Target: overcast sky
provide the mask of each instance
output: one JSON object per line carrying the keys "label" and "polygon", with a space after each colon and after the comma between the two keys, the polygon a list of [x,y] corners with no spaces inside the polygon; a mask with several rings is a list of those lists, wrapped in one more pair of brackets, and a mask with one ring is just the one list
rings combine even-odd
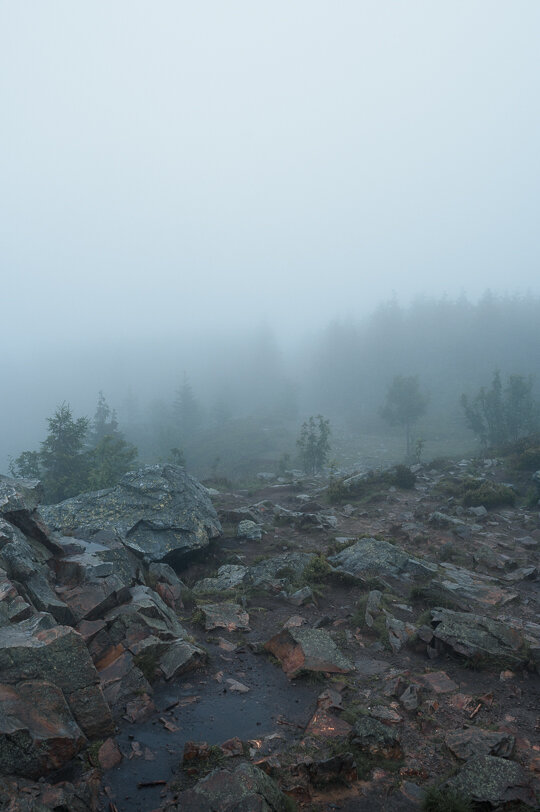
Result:
{"label": "overcast sky", "polygon": [[368,310],[394,293],[405,302],[418,293],[478,296],[484,289],[540,291],[538,222],[540,151],[540,3],[536,0],[455,0],[451,2],[376,0],[259,0],[147,0],[0,0],[0,254],[2,282],[2,330],[22,343],[57,337],[70,342],[96,336],[128,340],[135,332],[168,333],[180,325],[202,327],[267,319],[281,329]]}

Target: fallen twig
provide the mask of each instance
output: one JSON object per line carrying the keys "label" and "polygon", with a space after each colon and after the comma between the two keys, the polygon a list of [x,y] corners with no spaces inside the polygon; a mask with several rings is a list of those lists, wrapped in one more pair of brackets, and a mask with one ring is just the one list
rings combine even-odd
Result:
{"label": "fallen twig", "polygon": [[469,716],[469,718],[470,720],[474,718],[478,713],[480,710],[482,706],[482,705],[481,701],[472,712]]}
{"label": "fallen twig", "polygon": [[149,781],[138,782],[137,786],[139,789],[158,786],[162,786],[167,784],[167,780],[153,780]]}

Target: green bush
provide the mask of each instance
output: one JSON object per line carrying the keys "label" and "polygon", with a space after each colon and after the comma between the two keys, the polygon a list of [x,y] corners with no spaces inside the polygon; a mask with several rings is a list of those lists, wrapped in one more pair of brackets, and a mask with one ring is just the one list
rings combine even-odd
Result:
{"label": "green bush", "polygon": [[407,489],[413,489],[416,482],[416,476],[407,465],[400,464],[396,466],[392,479],[393,483],[396,487]]}
{"label": "green bush", "polygon": [[306,566],[304,569],[302,579],[307,586],[313,583],[313,582],[318,583],[326,579],[327,575],[333,570],[323,554],[319,554],[312,559]]}
{"label": "green bush", "polygon": [[462,499],[463,506],[478,506],[482,505],[487,508],[505,505],[514,505],[515,501],[515,494],[513,490],[507,486],[498,483],[483,481],[479,486],[468,488]]}

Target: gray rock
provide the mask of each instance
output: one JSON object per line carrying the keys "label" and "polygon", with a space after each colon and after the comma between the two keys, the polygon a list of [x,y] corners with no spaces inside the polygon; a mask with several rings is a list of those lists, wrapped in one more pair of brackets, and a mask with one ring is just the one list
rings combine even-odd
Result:
{"label": "gray rock", "polygon": [[384,541],[373,538],[363,538],[327,560],[338,570],[357,576],[386,575],[432,576],[437,570],[437,566],[412,557],[399,547]]}
{"label": "gray rock", "polygon": [[393,652],[395,653],[399,652],[404,645],[416,635],[416,627],[412,624],[400,620],[387,613],[386,618],[386,626],[389,638],[389,642]]}
{"label": "gray rock", "polygon": [[485,755],[470,759],[457,775],[447,780],[447,786],[452,790],[471,799],[474,803],[487,803],[494,807],[516,801],[534,805],[534,795],[529,785],[525,772],[521,766],[515,762],[489,755]]}
{"label": "gray rock", "polygon": [[428,523],[436,527],[445,528],[460,529],[467,526],[466,523],[461,520],[439,511],[436,511],[428,516]]}
{"label": "gray rock", "polygon": [[165,807],[166,812],[200,812],[204,810],[217,810],[225,812],[286,812],[290,808],[290,804],[273,779],[257,767],[242,762],[233,772],[222,770],[215,770],[199,781],[191,788],[180,793],[175,800]]}
{"label": "gray rock", "polygon": [[502,586],[500,581],[494,577],[485,575],[445,562],[441,564],[439,578],[432,581],[430,587],[432,591],[438,590],[442,604],[445,598],[452,605],[467,607],[469,603],[482,605],[487,608],[508,603],[517,597],[516,592],[511,592]]}
{"label": "gray rock", "polygon": [[199,581],[193,586],[193,592],[198,594],[203,593],[217,593],[234,589],[244,583],[248,577],[249,572],[247,567],[239,565],[223,565],[218,570],[217,577],[211,578],[206,578]]}
{"label": "gray rock", "polygon": [[288,602],[296,606],[301,606],[313,602],[314,596],[312,589],[308,586],[306,586],[296,591],[287,597]]}
{"label": "gray rock", "polygon": [[323,630],[317,629],[312,629],[300,626],[283,630],[268,641],[264,648],[279,659],[286,674],[292,678],[304,671],[308,671],[336,673],[347,673],[354,670],[354,666],[340,651],[329,634]]}
{"label": "gray rock", "polygon": [[229,631],[249,631],[249,615],[240,605],[232,603],[221,603],[219,604],[204,605],[199,608],[204,615],[205,627],[207,631],[219,628],[223,628]]}
{"label": "gray rock", "polygon": [[393,728],[380,722],[376,719],[366,716],[361,716],[356,722],[353,730],[350,735],[351,743],[360,749],[374,756],[381,756],[388,759],[396,759],[400,758],[402,754],[399,733]]}
{"label": "gray rock", "polygon": [[373,627],[375,617],[379,614],[381,608],[382,596],[382,592],[379,590],[371,590],[368,594],[365,611],[365,622],[368,627]]}
{"label": "gray rock", "polygon": [[203,664],[206,659],[206,653],[200,648],[185,640],[178,640],[173,642],[166,652],[161,658],[159,664],[160,669],[166,680],[169,680],[198,667]]}
{"label": "gray rock", "polygon": [[507,733],[485,730],[480,728],[472,727],[465,730],[461,729],[448,732],[445,737],[445,744],[457,759],[465,760],[482,755],[491,755],[506,758],[512,757],[515,746],[515,737]]}
{"label": "gray rock", "polygon": [[478,506],[476,507],[470,507],[467,509],[467,513],[472,516],[476,518],[482,518],[487,517],[488,513],[487,509],[483,506]]}
{"label": "gray rock", "polygon": [[248,519],[244,519],[238,524],[237,531],[237,538],[244,538],[250,540],[260,540],[262,537],[262,531],[260,526],[254,522]]}
{"label": "gray rock", "polygon": [[0,772],[37,778],[62,766],[79,752],[86,743],[86,739],[73,717],[62,692],[57,686],[45,681],[27,681],[17,686],[0,684]]}
{"label": "gray rock", "polygon": [[434,641],[447,646],[455,652],[478,662],[493,663],[501,667],[515,667],[526,663],[528,658],[525,648],[525,639],[519,631],[510,627],[505,623],[472,613],[455,612],[447,609],[438,608],[431,611]]}
{"label": "gray rock", "polygon": [[142,639],[151,635],[163,640],[183,639],[187,637],[187,633],[180,623],[176,614],[160,597],[155,591],[146,586],[138,585],[128,591],[128,602],[108,612],[105,617],[113,644],[117,644],[123,641],[126,637]]}
{"label": "gray rock", "polygon": [[418,688],[412,683],[403,693],[399,698],[400,702],[406,710],[411,711],[416,710],[419,705],[419,695]]}
{"label": "gray rock", "polygon": [[303,573],[304,569],[315,558],[314,554],[290,552],[279,555],[260,562],[250,568],[250,578],[251,582],[254,586],[258,586],[274,582],[279,579],[284,586],[290,579],[294,580]]}
{"label": "gray rock", "polygon": [[137,555],[148,562],[157,561],[173,562],[181,560],[188,553],[206,547],[210,540],[219,536],[221,529],[215,510],[204,487],[180,467],[168,464],[148,466],[124,475],[115,488],[80,495],[59,504],[42,508],[42,514],[50,526],[68,535],[82,535],[86,538],[93,538],[106,529],[114,534]]}
{"label": "gray rock", "polygon": [[113,732],[112,718],[99,686],[99,677],[81,635],[69,627],[56,625],[50,615],[41,613],[31,617],[27,620],[4,628],[0,637],[0,671],[2,682],[13,686],[28,680],[47,681],[61,690],[73,716],[84,733],[90,738]]}

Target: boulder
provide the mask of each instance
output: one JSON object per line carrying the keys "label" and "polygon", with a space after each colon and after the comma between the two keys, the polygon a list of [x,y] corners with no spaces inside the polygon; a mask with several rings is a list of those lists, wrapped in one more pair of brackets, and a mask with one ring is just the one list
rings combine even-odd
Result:
{"label": "boulder", "polygon": [[174,801],[165,804],[162,808],[168,812],[201,812],[201,810],[217,810],[221,812],[286,812],[291,806],[273,779],[257,767],[242,762],[232,773],[226,770],[215,770],[195,784],[195,786],[178,794]]}
{"label": "boulder", "polygon": [[13,776],[0,776],[0,808],[6,812],[64,812],[97,812],[101,807],[99,800],[100,776],[96,769],[83,774],[75,781],[62,781],[53,785],[41,779],[37,782]]}
{"label": "boulder", "polygon": [[515,746],[515,738],[510,734],[503,732],[485,730],[480,728],[472,727],[465,730],[461,729],[448,732],[445,737],[445,744],[455,757],[465,761],[476,756],[489,755],[507,758],[512,756]]}
{"label": "boulder", "polygon": [[0,684],[0,773],[15,774],[30,778],[35,778],[59,768],[72,759],[86,745],[86,739],[73,717],[60,688],[48,682],[28,680],[16,686]]}
{"label": "boulder", "polygon": [[283,669],[289,678],[293,678],[303,672],[308,671],[336,673],[347,673],[354,670],[354,666],[340,651],[329,634],[323,630],[307,628],[301,626],[282,630],[268,641],[263,647],[280,660]]}
{"label": "boulder", "polygon": [[223,628],[230,632],[235,631],[249,631],[249,615],[240,605],[232,603],[222,603],[218,604],[210,604],[201,606],[200,609],[204,617],[204,624],[205,630],[209,631],[218,628]]}
{"label": "boulder", "polygon": [[434,641],[429,645],[436,647],[447,647],[473,661],[491,663],[501,667],[515,667],[526,663],[528,659],[524,637],[518,630],[511,628],[505,623],[483,616],[471,613],[455,612],[448,609],[436,608],[431,611]]}
{"label": "boulder", "polygon": [[42,497],[42,489],[39,480],[15,479],[0,475],[0,516],[6,521],[20,530],[26,536],[42,544],[52,553],[56,553],[60,551],[56,541],[52,539],[48,529],[37,509]]}
{"label": "boulder", "polygon": [[456,793],[469,798],[475,803],[488,804],[493,807],[497,807],[513,802],[521,802],[535,806],[535,800],[534,795],[529,785],[524,769],[516,762],[490,755],[484,755],[470,759],[457,775],[447,780],[447,786]]}
{"label": "boulder", "polygon": [[399,547],[388,542],[372,538],[363,538],[337,554],[328,558],[329,563],[337,570],[355,576],[367,576],[388,575],[404,577],[430,577],[438,570],[435,565],[409,556],[406,552]]}
{"label": "boulder", "polygon": [[17,685],[24,680],[48,682],[60,689],[75,720],[85,735],[91,738],[109,734],[113,728],[112,717],[99,685],[99,677],[82,637],[70,627],[55,625],[52,616],[40,613],[22,622],[4,628],[0,640],[0,673],[2,682],[8,685]]}
{"label": "boulder", "polygon": [[205,488],[182,468],[167,463],[145,467],[126,474],[114,488],[79,495],[56,505],[43,507],[41,511],[49,526],[67,535],[74,535],[89,539],[96,538],[101,531],[111,531],[132,551],[147,562],[160,562],[173,563],[181,560],[189,553],[206,547],[210,540],[219,536],[221,529],[216,513]]}
{"label": "boulder", "polygon": [[165,679],[169,680],[201,666],[205,661],[207,656],[204,650],[185,640],[176,640],[172,644],[161,658],[159,663],[159,667]]}
{"label": "boulder", "polygon": [[245,519],[238,524],[237,531],[237,538],[244,538],[248,540],[260,540],[262,537],[262,531],[260,526],[251,520]]}
{"label": "boulder", "polygon": [[371,755],[389,759],[398,759],[402,757],[402,752],[399,733],[394,729],[373,718],[366,716],[361,716],[356,722],[350,736],[351,744],[363,751]]}

